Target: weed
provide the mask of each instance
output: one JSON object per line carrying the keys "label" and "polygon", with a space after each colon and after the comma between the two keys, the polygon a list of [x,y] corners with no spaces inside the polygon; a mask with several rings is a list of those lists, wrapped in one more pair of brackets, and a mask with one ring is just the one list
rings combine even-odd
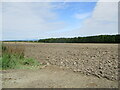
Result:
{"label": "weed", "polygon": [[34,60],[36,59],[28,58],[24,58],[23,54],[15,54],[6,52],[7,50],[8,49],[4,46],[2,46],[2,50],[3,52],[1,57],[0,58],[0,67],[3,69],[26,69],[30,68],[28,69],[38,67],[41,65],[38,61]]}

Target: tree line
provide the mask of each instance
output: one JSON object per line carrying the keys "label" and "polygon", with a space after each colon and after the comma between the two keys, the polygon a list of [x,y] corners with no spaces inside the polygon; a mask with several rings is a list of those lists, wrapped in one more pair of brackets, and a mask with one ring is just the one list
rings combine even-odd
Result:
{"label": "tree line", "polygon": [[81,37],[67,38],[56,38],[42,39],[38,40],[38,42],[51,43],[119,43],[120,39],[120,34],[116,34],[118,35],[103,35],[93,36]]}

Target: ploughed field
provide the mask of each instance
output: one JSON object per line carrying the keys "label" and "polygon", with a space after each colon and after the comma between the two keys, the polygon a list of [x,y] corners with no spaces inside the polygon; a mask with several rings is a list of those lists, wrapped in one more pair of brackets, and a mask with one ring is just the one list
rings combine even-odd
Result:
{"label": "ploughed field", "polygon": [[[34,83],[34,84],[38,84],[36,87],[66,87],[65,86],[69,88],[70,87],[117,87],[118,75],[118,44],[94,44],[68,43],[34,43],[16,42],[18,43],[10,42],[6,43],[2,43],[8,48],[8,52],[13,53],[24,54],[24,57],[30,57],[35,59],[39,61],[39,62],[47,65],[46,69],[42,69],[44,70],[42,72],[38,70],[36,72],[37,74],[38,72],[43,73],[39,76],[39,74],[38,74],[37,79],[38,77],[40,78],[38,80],[36,79],[39,84],[38,83]],[[63,75],[58,69],[60,68],[64,68],[71,71],[71,73],[67,74],[65,74],[65,72],[68,73],[68,71],[64,70]],[[53,69],[53,65],[54,66],[60,67],[56,69]],[[42,86],[41,79],[43,83],[45,83],[43,86]],[[52,79],[44,79],[48,77],[47,76]],[[34,86],[33,87],[36,85],[31,84],[32,82],[29,84]],[[6,87],[11,85],[9,85],[5,84]],[[82,80],[83,80],[83,84],[78,82],[82,82]],[[50,73],[50,75],[47,75],[45,74]],[[55,78],[54,76],[58,77],[59,78]],[[76,74],[78,76],[75,78]],[[84,75],[87,77],[86,79],[84,76]],[[67,78],[62,78],[65,76]],[[79,78],[82,78],[83,77],[84,79],[85,80]],[[28,70],[29,72],[30,74],[30,70]],[[32,78],[34,79],[34,75]],[[92,83],[91,85],[91,81],[92,79]],[[46,76],[43,78],[41,77]],[[51,69],[52,71],[52,72],[50,71]],[[32,71],[31,74],[33,74]],[[27,86],[29,86],[28,83]],[[44,85],[46,84],[46,86],[44,86]],[[21,71],[24,72],[26,71]],[[70,75],[68,76],[65,75]],[[71,75],[71,79],[70,77]]]}

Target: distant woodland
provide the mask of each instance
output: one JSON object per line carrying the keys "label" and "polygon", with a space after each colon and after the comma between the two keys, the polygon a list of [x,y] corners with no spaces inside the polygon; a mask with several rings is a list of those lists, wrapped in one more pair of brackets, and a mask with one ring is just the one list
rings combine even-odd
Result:
{"label": "distant woodland", "polygon": [[81,37],[67,38],[56,38],[42,39],[38,40],[38,42],[51,43],[119,43],[120,39],[120,34],[116,34],[118,35],[103,35],[93,36]]}
{"label": "distant woodland", "polygon": [[31,42],[46,43],[119,43],[120,41],[120,34],[116,34],[118,35],[103,35],[93,36],[81,37],[67,38],[50,38],[46,39],[32,40],[6,40],[2,42]]}

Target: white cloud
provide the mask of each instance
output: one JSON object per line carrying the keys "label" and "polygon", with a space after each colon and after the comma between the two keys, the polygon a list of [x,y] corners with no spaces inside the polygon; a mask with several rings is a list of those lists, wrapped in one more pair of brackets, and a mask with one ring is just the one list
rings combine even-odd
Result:
{"label": "white cloud", "polygon": [[84,19],[88,18],[91,14],[92,13],[81,13],[83,14],[78,13],[74,15],[75,18],[80,19]]}
{"label": "white cloud", "polygon": [[[65,9],[70,6],[69,5],[69,4],[66,3],[68,2],[57,2],[55,3],[54,1],[53,6],[55,9]],[[56,5],[56,3],[57,3],[57,4]]]}
{"label": "white cloud", "polygon": [[61,21],[58,22],[57,19],[58,18],[56,13],[52,12],[52,10],[53,6],[49,3],[45,2],[47,3],[24,3],[20,2],[22,3],[4,3],[3,6],[3,38],[6,39],[23,39],[34,38],[39,37],[42,33],[56,30],[63,28],[65,25],[65,23]]}
{"label": "white cloud", "polygon": [[[3,2],[97,2],[99,0],[0,0]],[[120,1],[120,0],[101,0],[101,2],[116,2]]]}
{"label": "white cloud", "polygon": [[[99,0],[1,0],[2,2],[95,2]],[[109,0],[110,2],[111,0]],[[104,0],[104,1],[106,1]],[[107,0],[108,1],[108,0]],[[113,0],[112,0],[113,1]],[[116,0],[115,1],[116,1]]]}
{"label": "white cloud", "polygon": [[[58,37],[63,36],[61,37],[78,36],[94,35],[99,34],[113,34],[118,32],[118,8],[117,3],[109,2],[101,2],[104,0],[99,0],[90,18],[88,18],[86,17],[89,17],[89,13],[83,14],[76,14],[76,17],[80,19],[85,18],[87,18],[84,22],[83,23],[81,28],[71,31],[67,32],[69,31],[55,33],[52,31],[58,30],[62,30],[66,25],[66,23],[61,21],[57,21],[58,17],[58,15],[54,12],[51,10],[56,7],[48,3],[35,3],[37,4],[29,3],[12,3],[4,5],[3,11],[3,25],[4,39],[26,39],[41,38],[54,37]],[[55,8],[64,8],[64,4],[66,3],[64,3],[57,7]]]}
{"label": "white cloud", "polygon": [[74,30],[74,33],[75,31],[78,35],[79,32],[79,35],[84,36],[88,35],[92,35],[107,34],[117,34],[118,32],[118,3],[116,2],[100,2],[103,0],[99,0],[99,1],[96,6],[93,13],[91,18],[85,20],[82,27],[78,30]]}

